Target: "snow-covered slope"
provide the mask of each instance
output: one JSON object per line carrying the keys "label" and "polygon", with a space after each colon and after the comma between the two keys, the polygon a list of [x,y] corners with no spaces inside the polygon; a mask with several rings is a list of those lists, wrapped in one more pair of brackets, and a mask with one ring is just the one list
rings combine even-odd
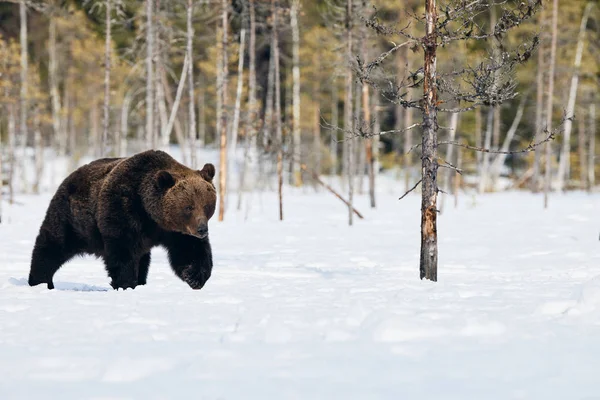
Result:
{"label": "snow-covered slope", "polygon": [[202,291],[193,291],[170,272],[164,251],[155,248],[147,286],[123,292],[112,291],[100,260],[79,257],[63,267],[55,277],[56,290],[26,286],[31,248],[51,195],[18,197],[24,205],[5,206],[5,222],[0,227],[0,399],[6,399],[467,399],[600,399],[600,272],[599,211],[600,197],[577,193],[552,197],[550,209],[543,211],[541,197],[517,193],[462,198],[458,210],[448,201],[439,222],[440,252],[439,283],[418,280],[419,224],[419,197],[413,194],[398,203],[401,191],[381,190],[378,210],[368,210],[366,197],[360,197],[356,205],[366,216],[351,228],[346,225],[347,211],[338,200],[325,192],[285,189],[285,222],[278,222],[275,193],[254,193],[249,197],[250,211],[235,212],[233,195],[225,223],[210,222],[215,262],[214,275]]}

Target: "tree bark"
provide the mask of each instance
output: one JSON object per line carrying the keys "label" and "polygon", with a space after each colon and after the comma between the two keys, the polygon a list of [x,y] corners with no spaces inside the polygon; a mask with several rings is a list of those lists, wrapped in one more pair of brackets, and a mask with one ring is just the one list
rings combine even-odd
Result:
{"label": "tree bark", "polygon": [[246,30],[242,28],[240,31],[240,39],[238,63],[237,85],[236,92],[236,99],[234,109],[234,116],[231,131],[230,162],[234,162],[236,158],[237,146],[239,131],[239,126],[241,110],[241,104],[243,92],[243,83],[244,81],[243,77],[244,65],[245,43]]}
{"label": "tree bark", "polygon": [[35,175],[33,187],[33,193],[38,194],[40,193],[40,187],[42,180],[43,171],[44,163],[44,151],[42,134],[40,128],[39,110],[38,112],[37,108],[34,112],[34,131],[35,171]]}
{"label": "tree bark", "polygon": [[[189,70],[189,66],[190,62],[188,57],[186,53],[182,70],[177,89],[175,100],[173,104],[169,118],[165,128],[162,134],[163,138],[169,138],[172,129],[177,118],[178,109],[183,93],[183,91]],[[182,154],[186,153],[182,150]],[[195,168],[195,166],[191,168]]]}
{"label": "tree bark", "polygon": [[301,159],[301,147],[300,112],[300,78],[299,55],[299,43],[300,39],[298,23],[299,0],[292,0],[291,9],[291,13],[292,47],[292,67],[293,89],[293,119],[292,123],[293,137],[293,167],[294,185],[298,186],[302,185],[301,171],[300,167]]}
{"label": "tree bark", "polygon": [[14,107],[11,103],[8,106],[9,117],[8,115],[8,145],[9,167],[8,180],[9,200],[9,204],[13,205],[14,201],[14,174],[16,163],[15,147],[16,145],[16,120]]}
{"label": "tree bark", "polygon": [[247,172],[249,167],[251,157],[256,153],[257,141],[256,121],[258,113],[256,101],[256,26],[254,0],[249,0],[248,6],[249,8],[249,49],[248,51],[249,55],[248,112],[246,122],[246,137],[244,157],[244,163],[240,175],[240,180],[238,192],[238,200],[237,209],[241,210],[243,192],[245,189]]}
{"label": "tree bark", "polygon": [[[552,122],[553,100],[555,71],[556,57],[557,37],[558,7],[558,0],[553,0],[552,23],[552,36],[550,60],[549,70],[548,73],[549,77],[547,97],[546,108],[546,127],[548,131],[552,131]],[[548,208],[548,196],[551,189],[551,142],[546,142],[545,147],[546,158],[545,161],[546,167],[545,174],[544,197],[544,208]]]}
{"label": "tree bark", "polygon": [[52,112],[52,122],[54,134],[54,139],[60,156],[64,156],[66,152],[66,138],[60,124],[61,120],[60,116],[61,110],[61,105],[60,96],[58,88],[57,65],[56,32],[56,21],[57,17],[51,14],[49,22],[49,72],[48,70]]}
{"label": "tree bark", "polygon": [[[581,63],[585,41],[585,36],[587,23],[593,4],[591,1],[586,6],[581,20],[578,37],[572,77],[570,87],[566,113],[568,117],[574,116]],[[568,169],[570,162],[570,145],[572,126],[572,120],[568,118],[565,120],[564,133],[562,147],[558,169],[557,186],[558,191],[564,190],[565,183],[568,179]]]}
{"label": "tree bark", "polygon": [[189,81],[188,86],[189,108],[188,106],[189,118],[189,131],[190,161],[192,170],[197,168],[196,151],[196,136],[197,132],[196,127],[196,118],[194,101],[195,95],[194,97],[193,56],[193,40],[194,32],[192,24],[193,4],[193,0],[187,0],[187,48],[186,48],[188,63],[188,77]]}
{"label": "tree bark", "polygon": [[593,187],[595,184],[595,151],[596,129],[596,104],[592,101],[589,106],[589,134],[588,165],[587,169],[588,171],[588,182],[587,186],[588,192],[591,192]]}
{"label": "tree bark", "polygon": [[437,196],[438,192],[437,181],[437,86],[436,82],[437,40],[436,34],[437,14],[436,0],[426,0],[425,10],[426,26],[426,34],[424,44],[423,121],[422,152],[422,193],[421,216],[421,243],[420,266],[420,277],[433,281],[437,281],[437,263],[438,259],[437,238]]}
{"label": "tree bark", "polygon": [[198,141],[200,146],[203,147],[206,145],[207,138],[206,131],[206,125],[205,102],[205,94],[204,81],[201,74],[199,74],[199,80],[198,103],[198,115],[199,119],[198,126],[199,124],[198,131],[199,139]]}
{"label": "tree bark", "polygon": [[154,33],[153,12],[154,0],[146,0],[146,133],[146,148],[153,148],[154,129],[154,67],[153,63],[154,51]]}
{"label": "tree bark", "polygon": [[[490,154],[487,152],[485,152],[482,157],[482,162],[480,170],[480,175],[479,179],[478,188],[479,193],[484,193],[488,187],[489,164]],[[484,148],[488,149],[491,148],[491,144],[493,133],[493,121],[494,111],[492,107],[488,109],[486,129],[484,141]]]}
{"label": "tree bark", "polygon": [[26,0],[21,0],[19,4],[20,6],[20,38],[21,60],[20,81],[21,85],[20,90],[20,129],[21,149],[20,153],[22,158],[21,178],[23,185],[23,189],[26,190],[27,178],[25,164],[26,166],[26,149],[28,137],[28,128],[27,124],[29,103],[28,94],[28,38],[27,15]]}
{"label": "tree bark", "polygon": [[[353,222],[353,214],[354,176],[354,142],[353,138],[347,138],[344,142],[346,145],[346,157],[347,162],[346,169],[348,185],[348,201],[349,205],[348,220],[349,225],[352,226]],[[347,132],[353,132],[353,126],[352,120],[353,110],[353,72],[351,66],[349,65],[346,68],[345,86],[346,94],[346,98],[344,106],[344,130]],[[347,0],[346,15],[346,28],[347,40],[346,59],[349,64],[353,56],[352,51],[353,40],[352,29],[352,0]]]}
{"label": "tree bark", "polygon": [[[544,79],[546,67],[545,65],[544,50],[544,46],[540,45],[538,49],[538,61],[536,79],[536,103],[535,126],[534,140],[537,140],[542,133],[543,129],[544,109]],[[540,175],[541,153],[542,152],[536,151],[534,155],[534,160],[532,181],[532,190],[535,194],[540,190]],[[542,26],[544,21],[544,9],[542,9],[540,20],[540,26]]]}
{"label": "tree bark", "polygon": [[[338,159],[337,155],[338,152],[337,139],[335,131],[332,131],[330,135],[330,173],[332,182],[337,173]],[[331,83],[331,93],[332,97],[331,104],[331,124],[334,126],[338,126],[339,121],[338,98],[338,88],[334,76]]]}
{"label": "tree bark", "polygon": [[129,110],[131,102],[133,95],[133,91],[130,89],[126,94],[123,100],[121,111],[121,117],[120,121],[121,127],[121,131],[119,140],[117,144],[117,152],[116,156],[121,157],[125,155],[126,151],[126,147],[128,132],[128,124]]}
{"label": "tree bark", "polygon": [[104,87],[103,119],[103,131],[101,149],[101,157],[110,154],[114,154],[114,144],[109,136],[110,114],[110,85],[111,63],[111,24],[112,0],[105,0],[105,13],[106,11],[105,20],[106,27],[105,44],[105,64]]}
{"label": "tree bark", "polygon": [[585,117],[578,119],[577,129],[578,127],[578,148],[579,170],[579,177],[580,187],[583,191],[587,186],[587,159],[586,136]]}
{"label": "tree bark", "polygon": [[[527,95],[523,95],[516,114],[512,124],[499,151],[506,152],[508,151],[511,143],[515,135],[523,115],[526,101]],[[491,183],[495,184],[499,178],[501,171],[501,169],[504,164],[506,160],[507,154],[497,154],[492,165],[490,169]]]}
{"label": "tree bark", "polygon": [[228,0],[222,0],[221,21],[221,34],[219,46],[220,59],[221,63],[220,68],[221,82],[220,92],[221,104],[220,141],[220,160],[219,183],[219,212],[218,221],[224,221],[227,181],[227,125],[227,102],[228,66],[227,54],[228,34]]}
{"label": "tree bark", "polygon": [[283,182],[283,140],[281,114],[281,90],[280,86],[279,55],[278,21],[278,11],[276,7],[276,0],[272,0],[273,33],[272,44],[274,59],[275,100],[275,113],[276,135],[277,157],[278,194],[279,196],[279,219],[283,221],[283,194],[282,190]]}
{"label": "tree bark", "polygon": [[267,89],[263,128],[263,148],[268,149],[271,139],[272,125],[273,121],[274,93],[274,82],[275,78],[274,71],[274,50],[272,47],[270,53],[268,76]]}
{"label": "tree bark", "polygon": [[[166,73],[163,68],[161,71],[161,83],[163,87],[165,98],[170,109],[174,109],[174,101],[171,93],[169,84]],[[174,128],[177,141],[182,149],[187,148],[187,140],[184,134],[179,118],[175,118],[173,126]],[[187,154],[184,150],[181,153],[182,160],[184,164],[187,164]]]}

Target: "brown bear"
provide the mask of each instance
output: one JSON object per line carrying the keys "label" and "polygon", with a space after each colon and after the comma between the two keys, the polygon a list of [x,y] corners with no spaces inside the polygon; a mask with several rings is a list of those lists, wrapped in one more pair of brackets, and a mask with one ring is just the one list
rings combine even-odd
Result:
{"label": "brown bear", "polygon": [[166,247],[173,272],[194,289],[201,289],[209,278],[212,270],[212,254],[208,236],[208,222],[214,213],[217,193],[212,182],[216,171],[212,164],[205,164],[201,171],[193,170],[179,163],[165,152],[149,150],[127,158],[105,158],[94,161],[77,169],[62,182],[51,201],[34,246],[28,283],[32,286],[43,283],[53,290],[53,275],[63,264],[76,255],[89,254],[103,258],[113,288],[133,288],[146,283],[150,260],[150,250],[156,246]]}

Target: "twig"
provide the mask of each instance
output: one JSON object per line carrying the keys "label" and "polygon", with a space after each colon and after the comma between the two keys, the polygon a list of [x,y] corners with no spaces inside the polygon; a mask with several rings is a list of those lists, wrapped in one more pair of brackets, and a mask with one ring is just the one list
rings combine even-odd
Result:
{"label": "twig", "polygon": [[415,190],[417,187],[422,181],[422,179],[420,179],[414,186],[402,195],[399,199],[400,200],[401,200],[411,192]]}
{"label": "twig", "polygon": [[439,145],[446,144],[453,145],[485,153],[496,154],[503,154],[510,155],[515,154],[532,152],[538,147],[543,144],[551,141],[555,139],[555,132],[544,131],[548,134],[546,138],[536,143],[531,143],[525,148],[519,150],[509,151],[505,151],[489,149],[470,145],[461,143],[454,141],[443,141],[438,143]]}
{"label": "twig", "polygon": [[301,168],[302,170],[311,174],[314,180],[323,186],[334,195],[348,206],[351,206],[353,211],[360,219],[364,219],[363,215],[357,210],[346,200],[332,188],[327,184],[321,180],[316,172],[312,170],[308,170],[307,166],[305,164],[301,164]]}

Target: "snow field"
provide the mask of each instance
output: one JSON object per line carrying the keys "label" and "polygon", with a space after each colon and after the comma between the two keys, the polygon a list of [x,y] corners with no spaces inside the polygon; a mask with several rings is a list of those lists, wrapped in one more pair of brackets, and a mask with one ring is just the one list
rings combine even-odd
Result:
{"label": "snow field", "polygon": [[75,258],[56,273],[54,291],[27,285],[30,253],[51,194],[18,197],[24,205],[5,206],[6,224],[0,225],[0,399],[178,399],[600,399],[600,244],[598,240],[600,196],[577,193],[551,197],[550,209],[543,210],[541,197],[519,192],[461,198],[458,210],[448,198],[438,224],[440,259],[438,284],[418,280],[420,198],[413,194],[399,202],[393,182],[382,182],[377,210],[369,210],[367,196],[359,196],[356,206],[366,217],[347,228],[347,211],[339,200],[322,191],[285,189],[285,222],[278,222],[276,194],[255,192],[250,196],[251,212],[235,211],[236,196],[232,196],[225,223],[209,222],[215,263],[213,275],[203,290],[194,292],[171,272],[163,250],[154,249],[147,285],[131,291],[112,291],[101,261],[91,258]]}

